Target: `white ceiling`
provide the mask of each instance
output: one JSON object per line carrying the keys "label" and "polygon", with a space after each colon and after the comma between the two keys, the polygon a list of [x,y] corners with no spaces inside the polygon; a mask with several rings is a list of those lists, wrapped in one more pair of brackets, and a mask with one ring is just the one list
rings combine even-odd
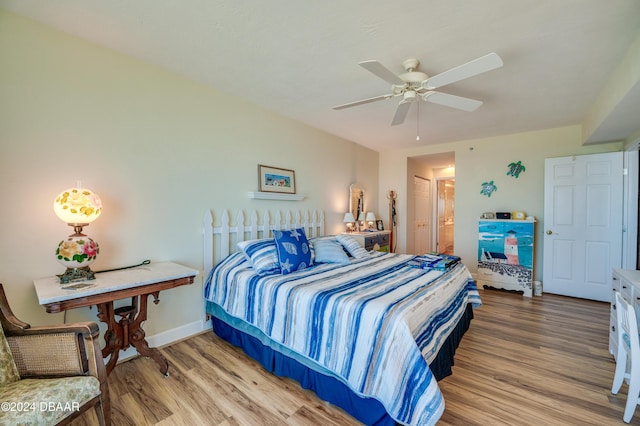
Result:
{"label": "white ceiling", "polygon": [[[276,0],[271,1],[221,0],[0,0],[1,7],[232,94],[282,114],[378,151],[580,124],[640,31],[640,0],[405,0],[383,1],[362,0],[324,1]],[[390,85],[357,65],[360,61],[376,59],[396,73],[403,73],[402,62],[409,57],[421,60],[420,70],[431,76],[491,52],[500,54],[504,67],[439,89],[444,92],[484,101],[484,105],[472,113],[424,102],[420,103],[420,141],[416,141],[417,111],[414,103],[404,125],[390,127],[398,97],[339,111],[332,110],[332,106],[388,93]],[[595,134],[600,141],[624,138],[639,129],[640,89],[636,86]]]}

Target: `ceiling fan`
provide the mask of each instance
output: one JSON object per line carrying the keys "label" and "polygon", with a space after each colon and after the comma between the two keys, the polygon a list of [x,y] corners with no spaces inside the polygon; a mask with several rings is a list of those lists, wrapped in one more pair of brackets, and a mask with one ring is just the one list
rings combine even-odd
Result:
{"label": "ceiling fan", "polygon": [[435,91],[436,89],[485,72],[501,67],[503,63],[499,55],[495,53],[490,53],[476,59],[431,77],[417,69],[420,62],[416,59],[407,59],[402,63],[406,73],[397,75],[375,60],[367,60],[358,64],[380,78],[391,84],[391,93],[336,106],[332,109],[338,110],[377,101],[401,96],[402,98],[398,104],[391,126],[403,124],[411,104],[416,100],[421,99],[428,102],[468,111],[473,111],[482,105],[481,101]]}

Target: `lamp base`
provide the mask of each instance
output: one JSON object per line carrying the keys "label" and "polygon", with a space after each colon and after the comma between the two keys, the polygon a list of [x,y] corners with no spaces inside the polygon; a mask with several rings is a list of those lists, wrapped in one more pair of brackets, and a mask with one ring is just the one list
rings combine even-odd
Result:
{"label": "lamp base", "polygon": [[71,268],[67,268],[64,274],[57,275],[60,279],[60,284],[66,284],[72,282],[87,280],[91,280],[95,279],[95,273],[87,266],[85,267]]}
{"label": "lamp base", "polygon": [[64,274],[58,275],[61,284],[66,284],[72,282],[95,279],[94,272],[90,270],[89,265],[95,261],[99,251],[98,244],[90,238],[80,232],[82,231],[81,225],[73,224],[75,233],[69,236],[64,240],[59,243],[55,253],[58,262],[67,268]]}

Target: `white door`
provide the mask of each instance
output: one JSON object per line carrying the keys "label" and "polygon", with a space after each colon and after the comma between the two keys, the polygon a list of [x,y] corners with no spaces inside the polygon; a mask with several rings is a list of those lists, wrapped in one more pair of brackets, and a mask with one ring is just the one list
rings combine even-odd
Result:
{"label": "white door", "polygon": [[430,240],[430,216],[431,212],[430,205],[430,180],[415,176],[414,177],[414,246],[415,254],[421,255],[431,251],[429,246]]}
{"label": "white door", "polygon": [[569,296],[610,302],[610,280],[612,268],[620,267],[622,258],[623,156],[622,152],[545,159],[544,222],[543,288],[545,292]]}

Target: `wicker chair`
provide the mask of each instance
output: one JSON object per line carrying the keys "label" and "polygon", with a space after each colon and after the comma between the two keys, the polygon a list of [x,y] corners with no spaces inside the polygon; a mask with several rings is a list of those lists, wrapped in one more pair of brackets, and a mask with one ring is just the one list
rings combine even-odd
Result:
{"label": "wicker chair", "polygon": [[100,425],[111,425],[109,392],[106,372],[98,341],[99,331],[97,324],[93,322],[33,327],[17,319],[11,311],[3,287],[0,283],[0,402],[0,424],[23,424],[38,425],[67,424],[90,408],[94,407]]}

